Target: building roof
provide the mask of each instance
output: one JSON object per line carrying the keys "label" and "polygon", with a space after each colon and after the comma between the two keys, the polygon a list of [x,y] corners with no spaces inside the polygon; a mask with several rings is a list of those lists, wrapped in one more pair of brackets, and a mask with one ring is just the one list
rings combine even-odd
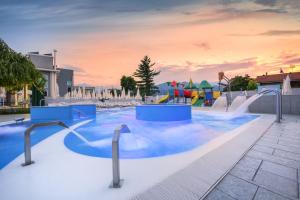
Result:
{"label": "building roof", "polygon": [[268,83],[279,83],[283,82],[283,80],[288,74],[292,82],[293,81],[300,81],[300,72],[295,72],[293,73],[283,73],[279,74],[267,75],[257,76],[256,81],[259,83],[265,84]]}

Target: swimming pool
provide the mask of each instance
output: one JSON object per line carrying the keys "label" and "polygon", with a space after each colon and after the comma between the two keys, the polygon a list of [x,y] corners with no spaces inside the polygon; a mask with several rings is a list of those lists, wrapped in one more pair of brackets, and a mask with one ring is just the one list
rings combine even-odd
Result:
{"label": "swimming pool", "polygon": [[65,146],[71,150],[77,153],[90,156],[107,158],[111,158],[111,143],[114,129],[122,124],[126,124],[130,130],[130,133],[122,133],[120,139],[120,158],[127,159],[147,158],[154,157],[164,156],[188,151],[208,142],[213,139],[234,129],[258,117],[257,115],[244,115],[236,117],[227,117],[223,115],[212,115],[199,111],[193,109],[192,120],[164,122],[136,120],[134,108],[126,108],[124,109],[115,109],[99,112],[94,120],[76,129],[76,134],[70,133],[65,137],[64,142]]}
{"label": "swimming pool", "polygon": [[[255,119],[259,115],[244,115],[237,117],[229,118],[223,115],[211,115],[201,111],[193,110],[192,115],[192,120],[188,120],[176,122],[156,122],[136,120],[135,115],[135,108],[124,108],[120,109],[115,109],[103,110],[99,112],[93,117],[89,117],[90,122],[76,129],[77,135],[70,133],[64,138],[64,143],[67,148],[76,153],[89,156],[107,158],[111,158],[111,142],[114,129],[122,124],[126,124],[132,133],[127,133],[121,134],[120,141],[120,157],[124,159],[129,159],[146,158],[164,156],[183,152],[191,150],[208,142],[213,139]],[[0,126],[0,170],[9,163],[24,152],[24,131],[32,124],[36,122],[28,121],[21,124],[13,124]],[[52,127],[41,127],[34,130],[31,135],[31,145],[33,146],[44,140],[63,129],[63,128],[54,126]],[[71,120],[63,120],[69,127],[87,119],[86,117],[69,119]]]}

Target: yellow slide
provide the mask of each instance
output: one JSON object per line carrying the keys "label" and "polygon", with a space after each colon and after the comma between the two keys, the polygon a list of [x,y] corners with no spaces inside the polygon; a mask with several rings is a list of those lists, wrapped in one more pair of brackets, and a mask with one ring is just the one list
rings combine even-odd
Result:
{"label": "yellow slide", "polygon": [[197,93],[193,98],[191,103],[192,105],[196,104],[197,100],[198,102],[199,96]]}
{"label": "yellow slide", "polygon": [[159,103],[157,104],[162,103],[163,103],[167,101],[169,98],[169,94],[168,94],[164,96],[155,103]]}

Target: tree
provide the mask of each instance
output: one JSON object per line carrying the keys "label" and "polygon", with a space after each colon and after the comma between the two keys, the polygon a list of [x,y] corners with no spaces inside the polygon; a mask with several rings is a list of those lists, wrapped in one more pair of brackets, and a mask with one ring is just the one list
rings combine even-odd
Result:
{"label": "tree", "polygon": [[12,50],[0,37],[0,87],[5,87],[9,94],[19,90],[23,88],[27,85],[31,87],[34,86],[39,90],[43,90],[45,82],[43,75],[36,69],[31,61],[25,56]]}
{"label": "tree", "polygon": [[251,81],[250,79],[247,86],[247,90],[256,90],[257,88],[257,82],[255,80],[251,79]]}
{"label": "tree", "polygon": [[153,94],[154,90],[155,89],[156,89],[154,82],[154,77],[160,74],[160,71],[157,71],[151,68],[155,65],[155,63],[151,63],[151,59],[147,56],[145,56],[141,61],[136,72],[134,72],[133,76],[139,78],[139,79],[137,82],[138,87],[140,88],[141,94],[143,96],[149,96]]}
{"label": "tree", "polygon": [[231,79],[231,84],[230,82],[231,90],[232,91],[237,91],[246,90],[248,85],[248,83],[250,79],[250,77],[248,76],[242,77],[244,76],[235,76],[235,77]]}
{"label": "tree", "polygon": [[257,89],[257,85],[256,81],[249,76],[247,75],[243,76],[245,77],[241,76],[236,76],[230,80],[231,91],[235,91],[248,90],[253,90]]}
{"label": "tree", "polygon": [[125,90],[126,95],[129,92],[127,91],[131,91],[135,92],[136,88],[136,82],[133,77],[129,76],[126,76],[124,74],[120,80],[120,84],[123,90],[124,88]]}

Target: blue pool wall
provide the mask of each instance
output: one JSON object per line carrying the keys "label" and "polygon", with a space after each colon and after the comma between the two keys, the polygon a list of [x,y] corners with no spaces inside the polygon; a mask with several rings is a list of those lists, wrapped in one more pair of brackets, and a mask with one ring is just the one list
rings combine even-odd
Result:
{"label": "blue pool wall", "polygon": [[96,114],[96,105],[71,105],[72,112],[74,113],[74,111],[77,112],[75,111],[79,111],[85,114],[86,115],[91,116],[95,116]]}
{"label": "blue pool wall", "polygon": [[146,105],[142,105],[136,106],[136,119],[140,120],[149,121],[176,121],[191,120],[192,116],[191,105],[171,104],[162,104],[164,105],[158,104],[150,104]]}
{"label": "blue pool wall", "polygon": [[38,106],[30,108],[31,120],[71,120],[78,117],[79,113],[83,116],[79,116],[80,117],[92,117],[96,115],[96,105],[70,105],[68,106],[50,106],[38,107]]}

